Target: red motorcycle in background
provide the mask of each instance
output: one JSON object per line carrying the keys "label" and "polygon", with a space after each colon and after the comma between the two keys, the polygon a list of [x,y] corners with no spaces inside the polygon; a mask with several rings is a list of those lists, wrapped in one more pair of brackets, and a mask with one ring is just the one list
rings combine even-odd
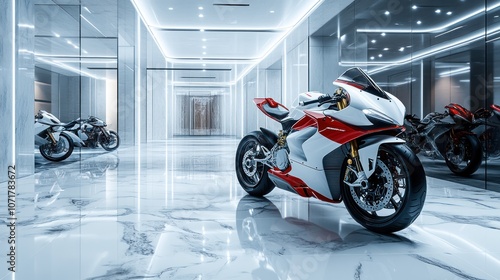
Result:
{"label": "red motorcycle in background", "polygon": [[480,167],[482,160],[482,144],[472,130],[476,127],[475,118],[473,114],[462,106],[456,103],[452,103],[444,107],[448,110],[443,113],[434,112],[429,114],[421,120],[415,116],[407,115],[405,118],[406,131],[404,135],[407,142],[411,149],[416,153],[422,153],[426,156],[436,159],[444,159],[449,169],[454,173],[461,176],[467,176],[472,174]]}
{"label": "red motorcycle in background", "polygon": [[403,126],[405,111],[405,107],[397,98],[383,90],[360,68],[351,68],[334,81],[334,85],[339,87],[332,96],[319,93],[310,92],[300,94],[293,109],[289,110],[271,98],[255,98],[254,102],[265,115],[281,123],[282,127],[278,134],[264,128],[250,133],[243,138],[237,148],[235,162],[238,181],[246,192],[254,196],[263,196],[272,191],[275,186],[292,192],[304,197],[314,197],[326,202],[337,203],[343,201],[348,211],[355,220],[366,228],[375,232],[388,233],[398,231],[407,227],[419,216],[424,203],[427,185],[424,170],[417,156],[399,136],[404,130]]}
{"label": "red motorcycle in background", "polygon": [[496,159],[500,158],[500,106],[494,104],[490,106],[491,110],[484,109],[480,109],[474,113],[476,121],[477,127],[471,131],[476,134],[481,142],[483,147],[484,155],[485,159]]}

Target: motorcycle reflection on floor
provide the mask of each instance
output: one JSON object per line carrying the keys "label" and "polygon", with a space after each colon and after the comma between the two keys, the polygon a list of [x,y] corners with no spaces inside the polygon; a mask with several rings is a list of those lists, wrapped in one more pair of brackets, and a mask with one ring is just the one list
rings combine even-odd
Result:
{"label": "motorcycle reflection on floor", "polygon": [[35,207],[39,209],[49,207],[55,203],[64,190],[64,186],[74,186],[83,182],[99,178],[105,175],[108,170],[115,170],[118,166],[120,161],[117,155],[107,154],[94,158],[85,160],[75,167],[75,165],[69,165],[61,167],[49,169],[35,174],[35,194],[34,201]]}
{"label": "motorcycle reflection on floor", "polygon": [[467,176],[473,174],[480,167],[482,160],[482,145],[478,138],[471,130],[475,127],[473,113],[458,104],[452,103],[444,107],[447,109],[444,113],[433,112],[428,114],[422,121],[417,116],[405,115],[405,124],[406,130],[403,136],[406,140],[408,145],[415,153],[419,153],[434,159],[444,159],[449,169],[454,173],[461,176]]}
{"label": "motorcycle reflection on floor", "polygon": [[[395,234],[383,235],[371,232],[355,224],[347,224],[341,220],[330,216],[324,211],[325,217],[311,215],[307,217],[316,218],[322,223],[317,223],[293,217],[282,217],[282,213],[289,212],[296,209],[280,209],[272,202],[265,198],[259,198],[247,195],[238,202],[236,213],[236,228],[241,247],[260,265],[255,269],[251,271],[252,279],[331,279],[332,267],[353,267],[352,271],[344,269],[335,270],[339,273],[348,273],[349,275],[335,275],[340,279],[352,278],[352,274],[360,263],[370,264],[375,268],[380,277],[382,272],[385,279],[398,279],[404,273],[414,273],[426,279],[422,262],[415,262],[411,257],[400,254],[392,254],[387,252],[415,250],[418,244],[404,237]],[[322,207],[318,204],[309,205],[303,208],[314,211],[316,207]],[[416,265],[398,266],[403,260]],[[366,255],[365,250],[370,251],[370,256]]]}

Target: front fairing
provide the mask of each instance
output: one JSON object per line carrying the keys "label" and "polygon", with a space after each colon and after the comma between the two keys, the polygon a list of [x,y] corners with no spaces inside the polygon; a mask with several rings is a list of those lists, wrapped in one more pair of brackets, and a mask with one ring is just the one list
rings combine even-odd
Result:
{"label": "front fairing", "polygon": [[359,68],[351,68],[332,83],[335,85],[344,88],[349,94],[350,99],[348,107],[344,110],[349,109],[343,114],[350,115],[342,120],[353,125],[364,126],[373,125],[373,117],[371,121],[367,115],[367,111],[372,115],[380,115],[384,118],[392,119],[392,125],[404,125],[405,107],[401,101],[393,95],[383,90],[365,73]]}

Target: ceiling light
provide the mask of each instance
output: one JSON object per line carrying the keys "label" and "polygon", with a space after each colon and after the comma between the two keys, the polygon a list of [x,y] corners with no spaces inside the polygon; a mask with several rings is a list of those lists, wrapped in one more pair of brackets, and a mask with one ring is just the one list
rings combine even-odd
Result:
{"label": "ceiling light", "polygon": [[88,52],[87,51],[82,49],[82,51],[84,54],[88,54]]}
{"label": "ceiling light", "polygon": [[202,41],[205,42],[206,40],[206,38],[203,38]]}
{"label": "ceiling light", "polygon": [[416,4],[415,6],[414,4],[412,7],[413,10],[416,10],[417,8]]}
{"label": "ceiling light", "polygon": [[206,55],[206,52],[201,53],[204,55]]}
{"label": "ceiling light", "polygon": [[201,6],[198,7],[199,10],[203,10],[204,8]]}
{"label": "ceiling light", "polygon": [[371,40],[371,43],[376,43],[376,40]]}
{"label": "ceiling light", "polygon": [[168,10],[173,10],[173,7],[169,7]]}
{"label": "ceiling light", "polygon": [[379,54],[378,57],[380,58],[384,55],[381,54]]}
{"label": "ceiling light", "polygon": [[206,46],[202,46],[203,49],[206,49]]}
{"label": "ceiling light", "polygon": [[384,32],[385,33],[381,33],[381,36],[386,36],[386,33]]}
{"label": "ceiling light", "polygon": [[200,29],[200,32],[204,32],[206,30],[204,29]]}
{"label": "ceiling light", "polygon": [[72,41],[68,40],[66,40],[67,43],[71,45],[72,43],[73,45]]}
{"label": "ceiling light", "polygon": [[440,11],[442,10],[438,9],[434,11],[436,12],[434,13],[440,14],[442,12]]}
{"label": "ceiling light", "polygon": [[207,65],[205,63],[201,65],[204,67]]}
{"label": "ceiling light", "polygon": [[85,9],[88,13],[92,14],[92,12],[88,9],[89,8],[84,6],[83,9],[84,7],[84,11]]}
{"label": "ceiling light", "polygon": [[373,56],[371,56],[370,59],[373,60],[376,58]]}
{"label": "ceiling light", "polygon": [[202,14],[197,15],[201,18],[203,18],[205,16]]}
{"label": "ceiling light", "polygon": [[391,13],[389,11],[385,11],[384,13],[385,15],[389,15]]}
{"label": "ceiling light", "polygon": [[403,47],[399,48],[400,53],[401,52],[405,50],[404,49],[406,48]]}
{"label": "ceiling light", "polygon": [[450,11],[449,11],[445,14],[450,15],[453,13]]}
{"label": "ceiling light", "polygon": [[271,10],[270,13],[272,13],[272,14],[276,12],[273,10]]}
{"label": "ceiling light", "polygon": [[55,33],[53,33],[55,37],[59,38],[61,36],[59,34],[54,32]]}
{"label": "ceiling light", "polygon": [[419,19],[419,21],[417,21],[417,24],[420,25],[422,23]]}
{"label": "ceiling light", "polygon": [[387,47],[382,50],[387,51],[390,49],[388,48]]}
{"label": "ceiling light", "polygon": [[206,72],[206,69],[203,69],[202,72]]}

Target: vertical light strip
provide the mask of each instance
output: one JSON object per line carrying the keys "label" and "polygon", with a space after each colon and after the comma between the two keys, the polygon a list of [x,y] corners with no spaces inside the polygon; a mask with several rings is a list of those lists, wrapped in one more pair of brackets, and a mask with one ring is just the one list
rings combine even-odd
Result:
{"label": "vertical light strip", "polygon": [[423,80],[424,76],[424,67],[423,60],[421,60],[420,82],[420,118],[423,118],[423,111],[424,103],[423,105],[424,100],[423,96],[424,92],[424,85]]}
{"label": "vertical light strip", "polygon": [[286,105],[284,106],[288,106],[287,101],[286,95],[287,97],[287,51],[286,53],[287,45],[287,39],[284,40],[283,48],[283,52],[282,71],[282,75],[283,79],[282,86],[283,84],[282,99],[282,104]]}
{"label": "vertical light strip", "polygon": [[[165,71],[165,107],[167,110],[165,113],[165,140],[169,139],[168,138],[168,123],[170,120],[169,115],[167,114],[171,113],[171,111],[168,105],[168,71],[169,70]],[[164,65],[167,67],[168,67],[168,65]],[[154,72],[153,73],[154,75]]]}
{"label": "vertical light strip", "polygon": [[138,115],[137,113],[138,125],[138,141],[137,141],[140,146],[141,142],[141,107],[142,103],[141,96],[142,96],[141,91],[141,30],[140,26],[141,22],[139,15],[136,16],[137,20],[137,31],[136,33],[137,37],[136,41],[137,47],[137,57],[136,55],[137,61],[136,59],[137,72],[136,85],[137,99],[136,103],[137,109]]}
{"label": "vertical light strip", "polygon": [[240,138],[243,138],[244,134],[244,118],[245,114],[244,97],[243,85],[244,83],[243,78],[240,82],[240,91],[241,109],[241,131]]}
{"label": "vertical light strip", "polygon": [[[12,39],[11,37],[12,43],[12,101],[12,106],[11,104],[12,112],[12,133],[11,131],[12,139],[12,165],[16,164],[16,123],[16,93],[16,76],[17,72],[16,57],[17,57],[16,46],[16,1],[12,1]],[[13,277],[15,277],[15,273],[13,273]]]}
{"label": "vertical light strip", "polygon": [[[137,158],[136,160],[137,170],[137,218],[140,222],[141,210],[141,156],[141,99],[140,101],[141,93],[141,87],[140,81],[141,77],[140,75],[141,71],[140,56],[140,45],[141,40],[140,33],[140,25],[141,21],[138,15],[136,15],[137,21],[137,27],[136,36],[137,52],[136,59],[135,63],[137,68],[136,81],[135,85],[136,87],[136,101],[135,101],[137,112],[137,125],[138,129],[137,136],[138,139],[137,144],[138,149],[137,152]],[[142,224],[139,222],[138,227]],[[140,230],[140,228],[137,229]]]}

